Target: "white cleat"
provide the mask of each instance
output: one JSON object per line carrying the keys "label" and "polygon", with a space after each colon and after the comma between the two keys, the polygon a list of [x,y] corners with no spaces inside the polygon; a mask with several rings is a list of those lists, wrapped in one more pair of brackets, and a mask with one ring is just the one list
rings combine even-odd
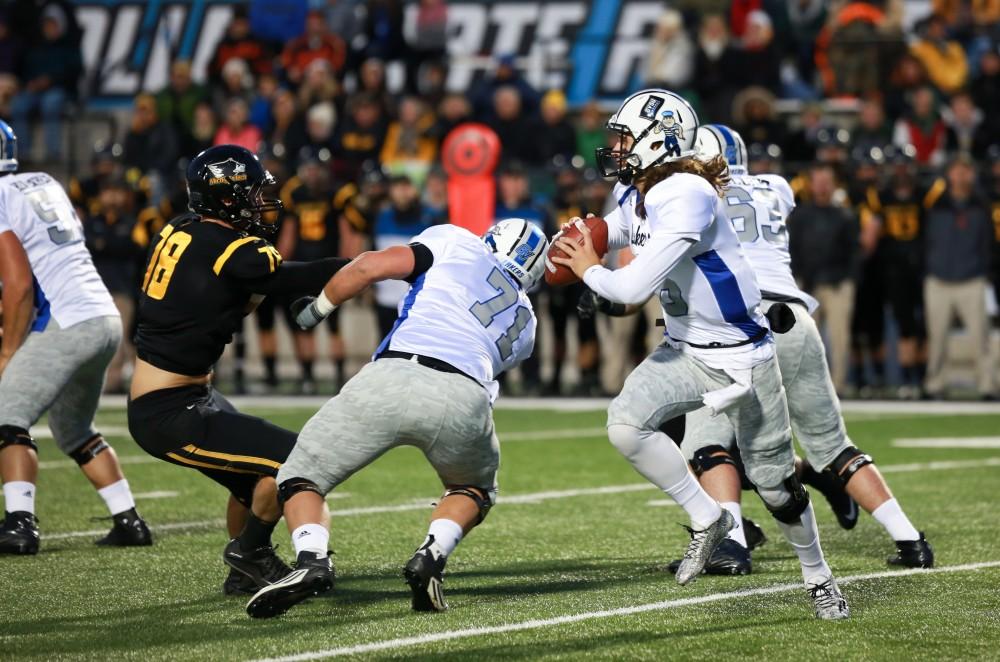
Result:
{"label": "white cleat", "polygon": [[676,580],[678,584],[685,585],[693,581],[700,575],[715,549],[725,538],[728,533],[735,525],[735,521],[732,515],[726,510],[722,509],[719,519],[704,529],[697,531],[686,526],[691,536],[691,540],[676,573]]}
{"label": "white cleat", "polygon": [[851,615],[847,602],[833,578],[819,578],[815,581],[806,582],[806,589],[813,602],[816,617],[823,620],[837,620],[846,619]]}

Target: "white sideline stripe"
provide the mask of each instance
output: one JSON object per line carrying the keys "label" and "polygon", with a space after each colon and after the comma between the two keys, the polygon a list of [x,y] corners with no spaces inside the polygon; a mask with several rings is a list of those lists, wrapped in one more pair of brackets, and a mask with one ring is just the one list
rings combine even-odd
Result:
{"label": "white sideline stripe", "polygon": [[153,491],[133,494],[133,499],[156,499],[173,498],[179,496],[181,492],[175,491],[170,491]]}
{"label": "white sideline stripe", "polygon": [[[507,495],[499,495],[498,502],[511,505],[540,503],[546,500],[585,496],[627,493],[656,489],[651,483],[634,483],[628,484],[578,489]],[[990,457],[978,460],[962,461],[947,461],[879,466],[880,470],[884,473],[944,470],[1000,466],[1000,457]],[[345,517],[370,514],[402,512],[425,509],[438,497],[417,498],[407,503],[393,505],[362,507],[331,511],[331,517]],[[201,528],[225,524],[223,519],[207,520],[156,525],[149,527],[154,531],[163,531]],[[44,535],[44,539],[64,539],[90,536],[106,533],[102,530],[88,530]]]}
{"label": "white sideline stripe", "polygon": [[[121,436],[130,437],[129,432],[127,427],[114,425],[99,425],[98,428],[102,435],[113,436]],[[43,426],[30,433],[36,439],[52,439],[53,437],[51,430],[47,426]]]}
{"label": "white sideline stripe", "polygon": [[[1000,403],[990,402],[935,401],[931,402],[912,401],[876,400],[872,401],[842,401],[842,410],[846,413],[943,414],[1000,414]],[[524,398],[503,396],[497,402],[494,408],[510,410],[543,410],[569,412],[607,410],[610,398]],[[329,396],[230,396],[226,397],[237,407],[276,409],[317,409],[329,400]],[[126,407],[126,395],[104,395],[101,399],[101,408],[122,409]]]}
{"label": "white sideline stripe", "polygon": [[[149,455],[118,455],[119,464],[126,465],[151,464],[165,461]],[[40,461],[38,467],[40,469],[55,469],[74,468],[78,466],[74,460],[62,460]]]}
{"label": "white sideline stripe", "polygon": [[[784,584],[663,601],[613,609],[585,612],[544,619],[536,619],[503,625],[462,629],[333,648],[280,657],[259,659],[254,662],[300,662],[325,658],[390,650],[450,640],[544,628],[598,619],[632,615],[755,596],[775,594],[803,590],[802,584]],[[838,578],[837,582],[841,585],[862,581],[894,578],[922,574],[932,574],[971,571],[1000,567],[1000,560],[926,569],[910,569],[870,573]]]}
{"label": "white sideline stripe", "polygon": [[1000,437],[951,437],[929,438],[902,438],[892,440],[891,445],[895,447],[906,448],[957,448],[1000,449]]}
{"label": "white sideline stripe", "polygon": [[666,498],[668,499],[655,499],[647,501],[647,506],[658,507],[671,507],[678,506],[677,502],[672,499]]}
{"label": "white sideline stripe", "polygon": [[498,433],[501,443],[523,441],[539,441],[561,439],[607,437],[607,431],[606,427],[593,427],[589,428],[552,429],[554,430],[524,432]]}

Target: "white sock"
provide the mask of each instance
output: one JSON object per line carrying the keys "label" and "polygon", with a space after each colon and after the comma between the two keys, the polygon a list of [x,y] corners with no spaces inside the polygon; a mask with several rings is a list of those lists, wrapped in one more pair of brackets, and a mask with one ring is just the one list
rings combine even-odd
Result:
{"label": "white sock", "polygon": [[896,499],[892,498],[885,502],[873,511],[872,515],[886,530],[894,541],[919,541],[920,535],[900,507]]}
{"label": "white sock", "polygon": [[813,510],[811,502],[800,517],[799,522],[790,524],[775,520],[787,540],[791,545],[799,558],[803,577],[806,583],[817,583],[832,577],[832,572],[826,562],[821,547]]}
{"label": "white sock", "polygon": [[721,502],[720,506],[727,511],[733,516],[735,523],[734,528],[730,530],[727,537],[739,544],[745,548],[747,545],[745,534],[742,522],[742,517],[741,504],[737,502]]}
{"label": "white sock", "polygon": [[714,499],[705,492],[693,475],[688,473],[681,481],[663,491],[669,495],[685,510],[691,519],[692,527],[697,530],[703,529],[717,521],[721,514],[721,507]]}
{"label": "white sock", "polygon": [[127,479],[122,479],[103,488],[98,489],[98,493],[105,502],[108,509],[113,516],[136,507]]}
{"label": "white sock", "polygon": [[457,523],[451,519],[434,519],[429,526],[428,536],[434,536],[434,540],[442,555],[447,556],[456,548],[463,536],[463,528]]}
{"label": "white sock", "polygon": [[327,555],[329,546],[329,532],[326,528],[319,524],[310,523],[297,527],[291,534],[291,536],[296,556],[302,552],[307,551],[324,557]]}
{"label": "white sock", "polygon": [[12,512],[22,511],[34,514],[35,489],[35,485],[29,482],[23,481],[11,481],[3,484],[3,490],[5,501],[5,511]]}

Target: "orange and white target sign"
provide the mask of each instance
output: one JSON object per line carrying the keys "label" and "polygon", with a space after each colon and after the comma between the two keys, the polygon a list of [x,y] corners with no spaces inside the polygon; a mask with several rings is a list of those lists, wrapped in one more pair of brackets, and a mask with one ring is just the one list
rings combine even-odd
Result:
{"label": "orange and white target sign", "polygon": [[466,123],[458,126],[451,131],[444,141],[441,154],[444,169],[449,178],[448,183],[449,215],[451,223],[464,227],[478,235],[483,233],[493,224],[495,209],[495,183],[493,175],[500,157],[501,147],[498,137],[489,127],[478,123]]}

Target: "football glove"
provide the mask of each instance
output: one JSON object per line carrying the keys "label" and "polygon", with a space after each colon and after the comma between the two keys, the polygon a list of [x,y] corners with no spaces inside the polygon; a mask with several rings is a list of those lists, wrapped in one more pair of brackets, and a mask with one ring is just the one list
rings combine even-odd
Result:
{"label": "football glove", "polygon": [[784,334],[791,330],[795,325],[796,321],[794,313],[787,304],[779,302],[772,305],[765,314],[772,331],[779,334]]}
{"label": "football glove", "polygon": [[291,304],[291,310],[295,318],[297,325],[303,330],[310,330],[320,324],[326,316],[320,313],[316,305],[316,297],[310,296],[306,296],[298,299]]}
{"label": "football glove", "polygon": [[577,304],[577,311],[580,319],[590,319],[594,317],[597,311],[610,316],[620,317],[626,315],[626,308],[625,304],[613,302],[588,289],[580,297]]}

